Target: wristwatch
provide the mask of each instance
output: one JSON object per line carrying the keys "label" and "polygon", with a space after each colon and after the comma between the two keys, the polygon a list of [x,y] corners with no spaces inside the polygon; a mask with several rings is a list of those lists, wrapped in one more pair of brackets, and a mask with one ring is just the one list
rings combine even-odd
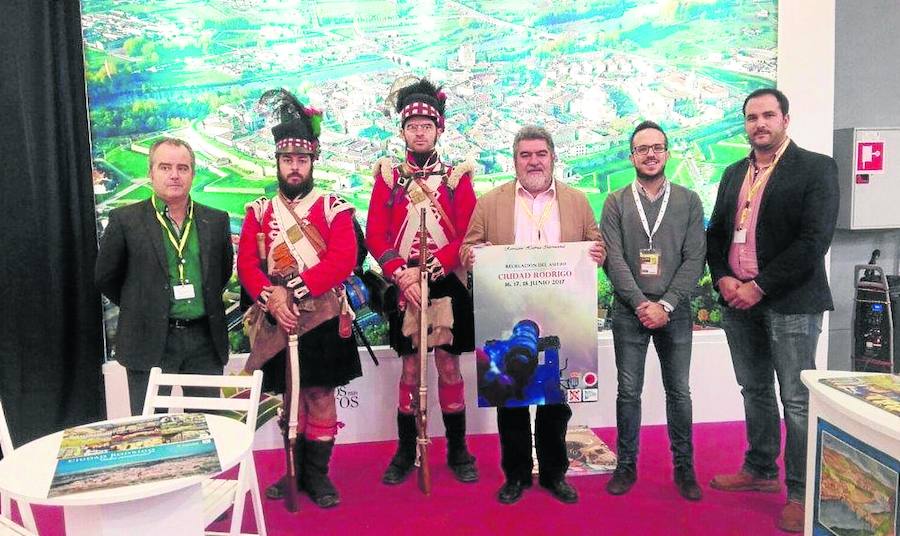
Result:
{"label": "wristwatch", "polygon": [[660,300],[658,303],[661,305],[667,314],[671,314],[674,310],[674,307],[666,301]]}

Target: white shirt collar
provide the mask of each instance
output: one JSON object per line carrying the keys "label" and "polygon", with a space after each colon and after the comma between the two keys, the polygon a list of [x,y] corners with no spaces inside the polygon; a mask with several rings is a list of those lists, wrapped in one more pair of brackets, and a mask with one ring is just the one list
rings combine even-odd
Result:
{"label": "white shirt collar", "polygon": [[664,195],[665,192],[668,187],[668,181],[666,177],[663,177],[662,182],[660,187],[657,191],[655,195],[651,195],[644,187],[639,181],[637,184],[639,193],[647,199],[652,203]]}
{"label": "white shirt collar", "polygon": [[524,194],[535,200],[540,195],[548,194],[552,197],[556,197],[556,183],[555,178],[553,178],[548,188],[544,191],[534,195],[527,191],[518,179],[516,179],[516,191],[517,195]]}

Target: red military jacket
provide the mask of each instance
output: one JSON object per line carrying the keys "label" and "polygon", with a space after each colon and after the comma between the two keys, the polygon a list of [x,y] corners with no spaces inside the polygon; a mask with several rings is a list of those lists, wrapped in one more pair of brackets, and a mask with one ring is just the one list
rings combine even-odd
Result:
{"label": "red military jacket", "polygon": [[[319,255],[319,263],[302,271],[299,275],[299,285],[288,285],[294,292],[295,298],[307,293],[317,297],[338,286],[350,275],[356,262],[357,244],[353,223],[353,208],[348,202],[333,194],[324,194],[313,203],[304,219],[318,230],[326,247]],[[240,283],[254,300],[259,299],[264,287],[272,285],[268,273],[263,270],[257,249],[256,235],[261,232],[265,234],[265,248],[268,256],[274,239],[282,232],[273,214],[273,201],[263,197],[248,204],[238,246],[237,267]]]}
{"label": "red military jacket", "polygon": [[[385,275],[389,277],[399,268],[405,266],[410,259],[403,258],[399,250],[401,235],[407,220],[409,200],[406,189],[400,185],[400,164],[393,164],[389,158],[382,158],[375,166],[374,175],[375,179],[369,207],[366,229],[366,245],[372,255],[380,264]],[[440,223],[447,240],[446,244],[432,252],[445,276],[460,266],[459,250],[476,203],[472,180],[473,165],[467,162],[457,167],[444,166],[443,179],[434,193],[448,219],[452,220],[452,227],[442,218]]]}

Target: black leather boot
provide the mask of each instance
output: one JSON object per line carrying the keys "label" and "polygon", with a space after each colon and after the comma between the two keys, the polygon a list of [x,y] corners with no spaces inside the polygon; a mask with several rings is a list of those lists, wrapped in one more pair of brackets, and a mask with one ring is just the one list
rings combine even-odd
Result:
{"label": "black leather boot", "polygon": [[287,492],[285,488],[288,477],[286,473],[277,481],[266,488],[265,493],[266,498],[273,500],[282,500]]}
{"label": "black leather boot", "polygon": [[466,430],[466,418],[464,410],[459,412],[442,414],[445,427],[445,433],[447,440],[447,462],[456,479],[461,482],[467,483],[478,482],[479,476],[475,464],[476,458],[468,451],[465,440]]}
{"label": "black leather boot", "polygon": [[329,464],[334,445],[334,439],[327,441],[316,441],[304,440],[303,467],[302,472],[298,471],[301,487],[320,508],[327,508],[340,504],[340,497],[332,482],[328,476]]}
{"label": "black leather boot", "polygon": [[415,416],[410,414],[405,414],[398,411],[397,417],[398,435],[398,448],[383,476],[382,481],[384,484],[393,485],[400,484],[408,477],[412,470],[415,462],[416,452],[416,441],[417,433],[415,420]]}

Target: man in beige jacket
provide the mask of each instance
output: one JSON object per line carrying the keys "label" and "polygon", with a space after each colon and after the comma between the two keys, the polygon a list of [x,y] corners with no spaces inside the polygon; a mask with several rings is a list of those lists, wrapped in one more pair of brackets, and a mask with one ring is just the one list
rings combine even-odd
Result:
{"label": "man in beige jacket", "polygon": [[[590,256],[598,265],[604,262],[606,254],[596,220],[585,195],[553,178],[555,151],[551,135],[543,127],[525,126],[516,134],[513,145],[516,179],[491,190],[478,200],[460,251],[462,262],[471,270],[475,262],[477,245],[539,245],[583,241],[596,241],[590,250]],[[578,493],[565,479],[568,463],[565,442],[567,424],[572,414],[568,404],[539,405],[536,411],[535,444],[538,460],[539,484],[564,503],[577,503]],[[498,500],[505,504],[515,503],[521,498],[524,490],[532,485],[531,424],[528,407],[497,407],[497,416],[501,447],[501,464],[506,480],[498,493]]]}

